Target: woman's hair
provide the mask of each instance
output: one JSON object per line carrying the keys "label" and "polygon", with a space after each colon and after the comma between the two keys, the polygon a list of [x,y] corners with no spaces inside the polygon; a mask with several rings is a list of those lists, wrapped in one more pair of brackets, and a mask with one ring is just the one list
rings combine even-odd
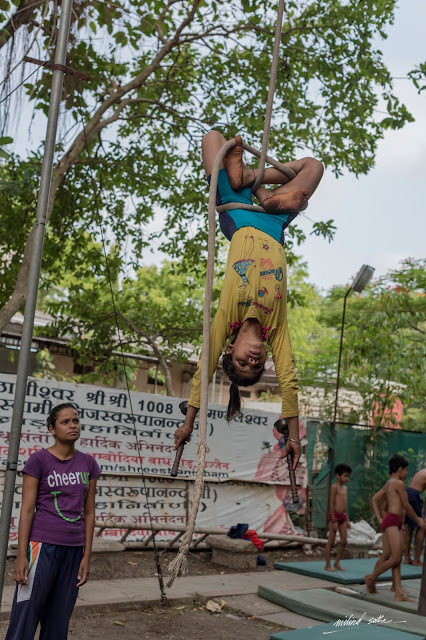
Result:
{"label": "woman's hair", "polygon": [[68,408],[71,408],[77,411],[76,406],[72,403],[67,402],[69,403],[63,403],[58,405],[52,409],[47,419],[46,423],[48,430],[50,426],[55,426],[55,423],[58,416],[61,410]]}
{"label": "woman's hair", "polygon": [[409,464],[408,460],[404,457],[400,455],[396,454],[394,454],[389,460],[389,473],[392,474],[397,472],[399,468],[406,469],[409,465]]}
{"label": "woman's hair", "polygon": [[[241,377],[236,371],[232,359],[232,353],[227,354],[225,352],[222,357],[222,362],[223,370],[231,381],[229,402],[227,409],[226,419],[229,423],[235,415],[241,414],[241,399],[239,391],[239,386],[247,387],[256,384],[260,379],[263,374],[265,369],[263,367],[256,375],[251,378]],[[230,344],[233,344],[237,336],[234,337]]]}

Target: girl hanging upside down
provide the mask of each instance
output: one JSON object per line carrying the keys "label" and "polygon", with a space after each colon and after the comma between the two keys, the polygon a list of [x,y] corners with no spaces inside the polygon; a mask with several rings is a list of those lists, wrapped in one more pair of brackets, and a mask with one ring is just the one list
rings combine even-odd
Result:
{"label": "girl hanging upside down", "polygon": [[[282,397],[282,416],[286,418],[289,426],[289,438],[283,456],[293,452],[295,469],[301,454],[299,435],[298,406],[298,387],[287,322],[286,289],[286,261],[284,249],[284,230],[300,211],[305,209],[323,174],[323,165],[312,157],[286,163],[297,175],[291,180],[275,168],[267,168],[264,173],[263,184],[281,184],[272,191],[260,186],[255,194],[266,213],[237,209],[219,214],[221,230],[230,242],[230,247],[225,277],[218,308],[210,329],[209,379],[211,379],[227,339],[232,337],[223,354],[222,365],[231,382],[227,419],[231,420],[241,409],[239,386],[249,386],[258,382],[263,373],[267,355],[265,342],[270,346]],[[236,135],[236,145],[226,155],[218,176],[217,205],[235,202],[252,204],[251,188],[258,171],[243,164],[243,150],[241,137]],[[194,376],[184,423],[175,433],[176,448],[184,441],[189,441],[200,405],[201,356]],[[227,141],[218,131],[212,131],[203,137],[202,148],[204,168],[209,180],[216,154]]]}

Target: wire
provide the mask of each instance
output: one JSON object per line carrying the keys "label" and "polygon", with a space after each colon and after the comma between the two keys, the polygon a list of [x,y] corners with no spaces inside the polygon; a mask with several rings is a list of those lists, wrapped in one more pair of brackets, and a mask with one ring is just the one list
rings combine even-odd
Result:
{"label": "wire", "polygon": [[[1,104],[7,99],[16,91],[33,75],[40,69],[36,68],[35,70],[31,72],[28,76],[9,93],[1,100],[0,99],[0,104]],[[4,80],[1,84],[0,85],[3,84]]]}
{"label": "wire", "polygon": [[[119,326],[117,306],[112,284],[112,280],[110,266],[107,251],[102,218],[100,214],[98,198],[99,193],[102,189],[102,181],[100,185],[94,179],[92,167],[89,162],[89,173],[95,196],[95,210],[100,231],[107,276],[118,337],[119,347],[125,378],[126,390],[128,398],[131,417],[141,472],[141,476],[146,498],[148,497],[145,474],[143,472],[141,452],[136,426],[136,419],[134,414],[127,371],[126,361],[124,355],[121,333]],[[154,550],[156,567],[161,596],[161,605],[167,601],[162,571],[156,539],[156,532],[152,529],[152,539]],[[87,138],[83,115],[80,109],[78,109],[82,125],[87,155],[90,159],[89,143]],[[150,504],[147,499],[146,506],[150,523],[152,526],[152,520]]]}

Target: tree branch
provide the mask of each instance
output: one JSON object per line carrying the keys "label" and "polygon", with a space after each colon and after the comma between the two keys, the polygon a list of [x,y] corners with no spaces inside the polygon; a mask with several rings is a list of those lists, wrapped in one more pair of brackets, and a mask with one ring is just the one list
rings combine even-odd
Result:
{"label": "tree branch", "polygon": [[0,49],[12,38],[18,29],[22,26],[30,23],[34,16],[38,7],[43,4],[44,4],[45,0],[21,0],[19,7],[0,31]]}

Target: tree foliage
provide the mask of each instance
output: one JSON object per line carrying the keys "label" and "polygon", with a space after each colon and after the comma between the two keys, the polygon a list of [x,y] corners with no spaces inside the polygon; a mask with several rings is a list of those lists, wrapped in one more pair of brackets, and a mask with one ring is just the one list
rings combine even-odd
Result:
{"label": "tree foliage", "polygon": [[43,307],[55,317],[55,323],[49,330],[56,334],[67,335],[76,351],[76,359],[79,364],[90,368],[92,372],[88,377],[94,379],[112,374],[123,365],[120,353],[154,356],[163,371],[168,395],[174,395],[169,366],[170,361],[185,361],[192,352],[195,345],[199,345],[201,341],[204,285],[203,280],[177,271],[175,263],[165,262],[159,270],[154,266],[140,268],[133,277],[120,278],[117,268],[119,264],[112,251],[108,258],[109,271],[102,274],[85,274],[84,278],[65,276],[59,287],[52,288],[43,298]]}
{"label": "tree foliage", "polygon": [[[89,82],[67,74],[62,95],[64,116],[55,162],[48,213],[52,232],[47,240],[44,268],[48,270],[62,244],[71,235],[83,257],[81,242],[87,232],[98,240],[100,224],[105,226],[107,240],[117,247],[120,262],[139,268],[145,250],[156,240],[169,255],[185,260],[187,269],[195,270],[204,262],[206,241],[206,191],[199,155],[200,137],[214,126],[228,136],[238,131],[255,146],[259,146],[263,125],[277,6],[270,0],[239,0],[234,2],[193,0],[125,0],[121,2],[74,2],[73,26],[67,60],[69,67],[93,77]],[[393,93],[392,80],[377,43],[394,19],[395,0],[367,0],[355,3],[338,0],[286,1],[270,149],[271,155],[288,160],[308,149],[338,175],[346,168],[355,174],[366,173],[373,165],[377,145],[387,129],[401,127],[413,118]],[[58,2],[19,3],[4,0],[0,8],[0,40],[9,48],[6,64],[10,82],[17,80],[12,69],[25,53],[42,50],[44,59],[52,58],[57,35]],[[0,330],[24,303],[33,231],[26,233],[35,219],[29,214],[23,229],[15,239],[10,274],[1,294]],[[15,173],[33,172],[34,180],[30,201],[34,201],[36,166],[41,160],[41,151],[20,162],[13,158],[5,166],[3,176],[7,187],[0,214],[2,225],[8,226],[14,199],[28,200],[22,184],[13,182]],[[51,72],[46,71],[25,83],[26,101],[46,114],[50,96]],[[303,231],[295,224],[288,235],[288,254],[305,239]],[[160,232],[152,233],[148,227],[157,213],[165,220]],[[318,225],[314,232],[329,236],[333,228],[330,221]],[[376,109],[384,103],[386,116]],[[12,101],[4,102],[10,114]]]}
{"label": "tree foliage", "polygon": [[[348,298],[344,332],[342,368],[340,382],[341,387],[356,389],[363,399],[363,406],[358,418],[373,424],[388,425],[396,420],[392,412],[396,401],[400,400],[404,408],[403,427],[425,430],[426,408],[425,402],[426,392],[424,372],[424,363],[426,354],[425,323],[426,302],[425,291],[426,281],[424,260],[407,259],[403,261],[400,268],[389,272],[375,281],[360,295],[351,294]],[[338,333],[340,329],[344,289],[335,287],[330,294],[320,319],[334,330],[336,335],[334,352],[336,365],[338,352]]]}

